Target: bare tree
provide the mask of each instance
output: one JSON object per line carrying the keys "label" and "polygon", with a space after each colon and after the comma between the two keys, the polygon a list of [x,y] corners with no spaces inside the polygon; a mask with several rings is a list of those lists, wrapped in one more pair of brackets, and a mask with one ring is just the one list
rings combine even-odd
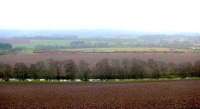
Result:
{"label": "bare tree", "polygon": [[144,68],[145,62],[142,61],[137,59],[132,59],[131,66],[131,70],[130,68],[131,72],[131,77],[134,78],[144,78]]}
{"label": "bare tree", "polygon": [[19,79],[24,81],[24,80],[28,78],[28,67],[23,63],[16,63],[14,67],[14,73],[15,77]]}
{"label": "bare tree", "polygon": [[58,80],[60,80],[62,77],[61,72],[62,66],[62,62],[51,60],[49,62],[50,66],[49,64],[49,71],[50,69],[49,74],[50,72],[53,76],[54,74],[54,77]]}
{"label": "bare tree", "polygon": [[36,67],[36,64],[31,64],[29,70],[29,72],[28,77],[34,79],[38,79],[39,78],[38,71]]}
{"label": "bare tree", "polygon": [[6,81],[9,81],[10,77],[11,79],[12,73],[12,69],[10,65],[6,64],[0,63],[0,78],[1,78]]}
{"label": "bare tree", "polygon": [[123,72],[121,66],[120,60],[116,59],[112,59],[114,60],[111,60],[111,68],[112,78],[117,78],[118,79],[122,77]]}
{"label": "bare tree", "polygon": [[104,59],[100,60],[100,61],[96,63],[96,69],[95,67],[98,77],[98,78],[103,79],[110,79],[111,77],[111,73],[110,69],[111,69],[108,59]]}
{"label": "bare tree", "polygon": [[130,74],[131,76],[131,70],[130,72],[131,68],[131,65],[129,60],[127,59],[123,59],[121,63],[121,65],[123,73],[121,76],[122,80],[123,79],[131,78]]}
{"label": "bare tree", "polygon": [[195,76],[200,77],[200,60],[199,60],[195,62],[194,66],[193,70],[194,68],[193,74],[191,75]]}
{"label": "bare tree", "polygon": [[151,71],[152,77],[153,78],[160,78],[160,69],[157,61],[153,60],[154,59],[149,59],[148,61],[148,65]]}
{"label": "bare tree", "polygon": [[65,74],[66,79],[69,79],[74,80],[76,76],[76,74],[77,70],[78,72],[76,63],[72,60],[67,60],[64,62]]}
{"label": "bare tree", "polygon": [[192,64],[188,62],[184,62],[186,63],[181,63],[177,65],[177,72],[176,72],[178,76],[184,78],[190,76],[192,72]]}
{"label": "bare tree", "polygon": [[83,60],[82,59],[79,63],[79,76],[82,80],[87,81],[88,81],[89,77],[90,70],[89,65],[88,63]]}

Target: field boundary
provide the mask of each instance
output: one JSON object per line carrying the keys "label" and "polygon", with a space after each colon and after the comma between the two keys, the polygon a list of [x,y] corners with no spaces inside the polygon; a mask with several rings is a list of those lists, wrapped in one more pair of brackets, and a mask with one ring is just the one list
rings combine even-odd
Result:
{"label": "field boundary", "polygon": [[52,80],[38,79],[35,80],[31,79],[27,79],[23,81],[22,80],[14,79],[10,79],[9,81],[5,81],[1,79],[0,80],[0,84],[15,83],[73,83],[71,84],[76,83],[135,83],[142,82],[140,83],[145,82],[155,82],[170,81],[174,81],[189,80],[200,80],[200,77],[188,77],[184,78],[164,78],[154,79],[150,78],[140,79],[106,79],[102,80],[98,79],[90,79],[87,81],[79,80],[81,79],[69,80],[63,79],[59,80],[51,79]]}

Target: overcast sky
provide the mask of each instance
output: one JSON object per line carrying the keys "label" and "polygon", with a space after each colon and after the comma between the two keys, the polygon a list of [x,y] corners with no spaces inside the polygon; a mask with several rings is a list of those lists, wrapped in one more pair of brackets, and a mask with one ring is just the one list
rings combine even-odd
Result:
{"label": "overcast sky", "polygon": [[0,0],[0,28],[3,29],[109,29],[141,31],[154,32],[200,32],[200,0]]}

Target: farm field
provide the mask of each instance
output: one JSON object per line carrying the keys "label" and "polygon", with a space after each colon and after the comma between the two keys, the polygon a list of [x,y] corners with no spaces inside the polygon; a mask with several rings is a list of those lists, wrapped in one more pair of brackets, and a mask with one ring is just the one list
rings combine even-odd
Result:
{"label": "farm field", "polygon": [[17,83],[19,84],[14,83],[0,84],[0,108],[3,109],[36,109],[34,108],[41,109],[145,109],[200,109],[200,80],[181,80],[179,81],[163,81],[155,82],[121,83],[87,83],[69,84],[71,83],[56,84],[44,83],[46,84],[38,83]]}
{"label": "farm field", "polygon": [[198,0],[164,0],[166,1],[153,0],[80,0],[0,0],[0,101],[0,109],[200,109],[200,15],[197,14],[200,9]]}
{"label": "farm field", "polygon": [[155,60],[166,62],[182,63],[183,62],[194,62],[198,60],[200,60],[200,54],[198,53],[190,53],[192,52],[186,53],[90,53],[72,52],[62,52],[56,51],[54,52],[35,53],[27,54],[23,53],[19,54],[15,54],[1,55],[0,58],[0,62],[8,63],[9,64],[13,65],[18,62],[22,62],[26,64],[31,64],[36,62],[45,60],[49,59],[58,60],[63,60],[72,59],[76,62],[78,63],[80,60],[84,60],[90,64],[91,65],[95,65],[96,62],[100,60],[105,58],[110,59],[119,59],[121,60],[126,59],[130,59],[134,58],[142,60],[154,59]]}
{"label": "farm field", "polygon": [[26,53],[30,53],[35,52],[46,50],[55,51],[53,50],[62,51],[70,51],[89,52],[200,52],[197,50],[191,48],[194,48],[194,45],[185,47],[184,46],[183,48],[184,44],[182,46],[178,47],[172,47],[168,45],[169,46],[160,46],[165,42],[158,44],[156,45],[158,46],[148,46],[144,44],[149,42],[141,42],[137,40],[133,39],[92,39],[88,38],[84,39],[85,38],[75,39],[57,39],[51,40],[47,38],[48,39],[14,39],[16,40],[10,39],[6,41],[12,44],[13,48],[20,49],[24,52]]}
{"label": "farm field", "polygon": [[64,49],[60,51],[70,51],[74,52],[72,51],[81,52],[93,52],[102,53],[106,52],[110,53],[117,52],[151,52],[149,53],[154,52],[188,52],[193,50],[185,49],[173,49],[161,47],[159,48],[158,46],[157,48],[155,47],[150,48],[152,47],[147,48],[149,47],[133,47],[119,48],[121,47],[117,48],[112,47],[110,48],[84,48],[80,49],[82,48],[76,49]]}

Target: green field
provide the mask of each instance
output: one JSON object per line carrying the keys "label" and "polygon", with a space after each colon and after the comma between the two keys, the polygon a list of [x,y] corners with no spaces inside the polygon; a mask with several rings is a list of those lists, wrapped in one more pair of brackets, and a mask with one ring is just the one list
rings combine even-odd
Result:
{"label": "green field", "polygon": [[167,52],[174,51],[178,51],[182,52],[183,50],[183,52],[187,50],[185,49],[175,49],[173,50],[169,48],[151,48],[139,47],[133,48],[133,47],[131,48],[92,48],[76,49],[64,49],[67,51],[76,51],[91,52]]}
{"label": "green field", "polygon": [[29,44],[14,44],[13,47],[17,49],[21,49],[22,52],[27,53],[46,51],[53,51],[57,50],[62,51],[81,52],[183,52],[192,51],[192,49],[184,48],[177,48],[161,47],[163,46],[157,47],[151,47],[141,46],[137,46],[137,42],[135,42],[132,40],[128,40],[120,41],[116,40],[112,41],[107,40],[105,41],[99,40],[101,41],[93,40],[81,39],[87,44],[94,45],[96,44],[103,43],[102,46],[105,43],[108,44],[107,47],[101,46],[93,47],[94,46],[88,47],[77,47],[73,48],[70,44],[75,40],[62,40],[58,39],[60,40],[31,40]]}

